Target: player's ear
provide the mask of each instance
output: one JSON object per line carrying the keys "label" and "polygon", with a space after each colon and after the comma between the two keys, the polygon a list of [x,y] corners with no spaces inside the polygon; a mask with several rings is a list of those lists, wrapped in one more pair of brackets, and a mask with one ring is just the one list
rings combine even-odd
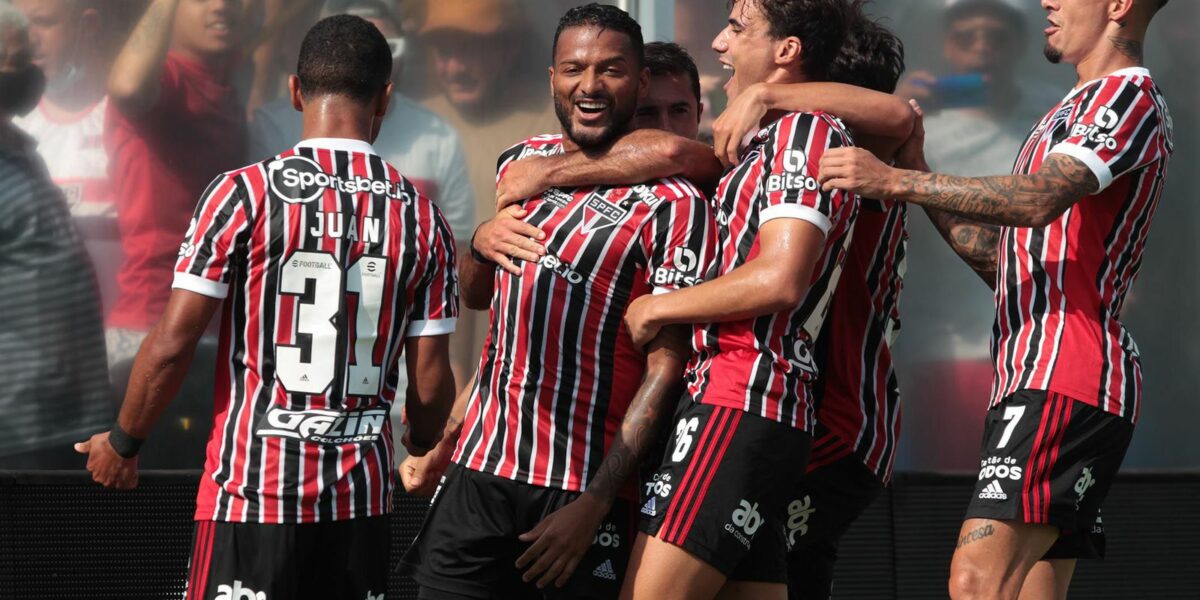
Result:
{"label": "player's ear", "polygon": [[377,103],[375,116],[382,120],[386,115],[389,109],[394,89],[394,85],[389,82],[385,87]]}
{"label": "player's ear", "polygon": [[698,100],[697,105],[697,120],[698,122],[702,121],[705,108],[705,103]]}
{"label": "player's ear", "polygon": [[1110,22],[1115,22],[1121,27],[1125,27],[1132,17],[1135,4],[1135,0],[1111,0],[1108,4],[1108,18]]}
{"label": "player's ear", "polygon": [[774,60],[777,66],[786,67],[801,62],[803,49],[802,43],[798,37],[790,36],[776,43]]}
{"label": "player's ear", "polygon": [[300,79],[295,75],[290,75],[288,81],[289,94],[292,106],[296,111],[303,112],[303,100],[301,92]]}
{"label": "player's ear", "polygon": [[638,92],[638,102],[641,103],[645,98],[647,96],[651,78],[651,73],[648,67],[643,66],[639,75]]}

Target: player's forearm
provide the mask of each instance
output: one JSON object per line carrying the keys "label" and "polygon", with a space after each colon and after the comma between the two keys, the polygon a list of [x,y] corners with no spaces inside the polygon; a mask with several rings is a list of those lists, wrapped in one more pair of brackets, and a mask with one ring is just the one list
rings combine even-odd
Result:
{"label": "player's forearm", "polygon": [[811,263],[806,273],[795,280],[803,283],[792,285],[783,282],[792,281],[774,261],[764,260],[761,256],[716,279],[660,296],[653,305],[655,309],[650,317],[653,324],[662,325],[729,322],[743,320],[780,312],[796,306],[803,298],[807,290],[812,268]]}
{"label": "player's forearm", "polygon": [[997,265],[1000,230],[999,226],[977,223],[941,210],[925,208],[925,212],[939,233],[957,255],[974,271],[980,276],[988,287],[994,289]]}
{"label": "player's forearm", "polygon": [[410,383],[413,389],[406,401],[405,410],[414,439],[422,443],[436,440],[445,433],[447,422],[456,407],[455,385],[453,372],[447,355],[423,365],[415,382]]}
{"label": "player's forearm", "polygon": [[178,0],[153,0],[135,27],[113,64],[108,81],[108,91],[110,98],[128,113],[138,113],[146,110],[156,102],[160,90],[159,83],[167,52],[170,46]]}
{"label": "player's forearm", "polygon": [[131,371],[124,401],[118,414],[118,422],[123,430],[135,438],[145,439],[179,390],[191,364],[199,336],[174,334],[163,330],[161,323],[146,336],[135,358]]}
{"label": "player's forearm", "polygon": [[855,132],[900,141],[907,139],[912,133],[915,121],[915,113],[906,101],[896,96],[845,84],[829,82],[812,82],[793,84],[764,84],[752,88],[752,93],[759,93],[759,100],[767,110],[784,110],[792,112],[825,112],[836,116]]}
{"label": "player's forearm", "polygon": [[663,131],[646,129],[633,131],[623,136],[605,150],[591,153],[574,152],[546,159],[544,176],[547,187],[568,187],[603,184],[614,185],[639,183],[665,177],[682,176],[699,184],[707,185],[719,180],[723,169],[710,146]]}
{"label": "player's forearm", "polygon": [[645,373],[640,386],[629,406],[618,431],[595,476],[589,483],[585,491],[599,499],[606,505],[611,505],[630,476],[635,474],[639,465],[653,446],[672,410],[688,355],[687,340],[688,328],[678,327],[662,331],[651,344]]}
{"label": "player's forearm", "polygon": [[460,253],[457,264],[459,273],[460,289],[460,299],[465,306],[472,310],[487,310],[490,306],[492,300],[496,266],[491,263],[484,263],[473,256],[473,252],[469,250]]}
{"label": "player's forearm", "polygon": [[889,179],[890,197],[938,210],[948,211],[956,215],[985,224],[1018,227],[1043,227],[1054,221],[1074,202],[1093,192],[1096,187],[1095,177],[1082,161],[1061,155],[1052,155],[1035,174],[971,178],[893,169]]}

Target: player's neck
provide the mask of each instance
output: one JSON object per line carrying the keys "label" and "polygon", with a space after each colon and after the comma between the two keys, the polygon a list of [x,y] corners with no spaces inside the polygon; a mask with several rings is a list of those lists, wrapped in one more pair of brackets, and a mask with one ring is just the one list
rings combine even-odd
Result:
{"label": "player's neck", "polygon": [[1116,35],[1106,35],[1089,54],[1076,65],[1076,70],[1078,79],[1077,86],[1102,77],[1119,70],[1132,67],[1139,67],[1143,66],[1141,38],[1131,34],[1127,34],[1121,30],[1117,30]]}
{"label": "player's neck", "polygon": [[349,101],[345,98],[334,96],[322,96],[304,104],[302,139],[325,138],[338,138],[371,141],[372,121],[367,109],[360,105]]}

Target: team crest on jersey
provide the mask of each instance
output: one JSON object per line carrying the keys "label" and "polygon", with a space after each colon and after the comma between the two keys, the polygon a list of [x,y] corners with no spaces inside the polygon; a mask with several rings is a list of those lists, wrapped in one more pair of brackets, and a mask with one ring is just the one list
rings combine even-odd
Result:
{"label": "team crest on jersey", "polygon": [[611,204],[598,193],[592,193],[585,199],[583,209],[584,215],[580,233],[586,235],[598,230],[610,227],[624,219],[628,213],[628,208]]}
{"label": "team crest on jersey", "polygon": [[256,433],[261,437],[273,437],[295,439],[311,443],[327,445],[336,445],[354,443],[370,443],[380,439],[388,412],[384,409],[375,409],[347,412],[314,409],[294,411],[274,405],[266,412],[265,420],[258,425]]}
{"label": "team crest on jersey", "polygon": [[268,165],[269,173],[268,179],[271,190],[287,203],[308,203],[320,197],[325,191],[330,189],[347,194],[367,193],[384,196],[407,203],[412,199],[401,187],[400,182],[391,182],[358,176],[347,178],[326,173],[317,162],[303,156],[293,155],[272,162]]}

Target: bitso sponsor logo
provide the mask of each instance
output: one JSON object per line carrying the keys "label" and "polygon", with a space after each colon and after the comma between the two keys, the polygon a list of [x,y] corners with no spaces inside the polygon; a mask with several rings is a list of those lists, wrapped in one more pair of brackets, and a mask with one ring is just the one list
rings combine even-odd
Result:
{"label": "bitso sponsor logo", "polygon": [[794,190],[817,191],[820,186],[816,179],[807,175],[807,158],[803,150],[789,149],[783,151],[782,159],[784,172],[770,175],[767,179],[766,188],[767,192],[776,192],[788,190]]}
{"label": "bitso sponsor logo", "polygon": [[685,247],[674,248],[672,264],[675,268],[659,267],[655,269],[653,280],[656,286],[691,286],[699,283],[700,279],[694,273],[698,265],[699,260],[695,252]]}
{"label": "bitso sponsor logo", "polygon": [[380,438],[387,417],[387,411],[383,409],[372,409],[349,412],[322,410],[291,411],[277,406],[272,406],[265,415],[265,423],[260,423],[257,432],[257,436],[296,439],[311,443],[330,445],[357,443],[372,443]]}
{"label": "bitso sponsor logo", "polygon": [[807,164],[807,159],[806,155],[802,150],[796,149],[788,149],[783,152],[783,166],[787,172],[795,173],[804,171]]}
{"label": "bitso sponsor logo", "polygon": [[1019,481],[1023,475],[1022,467],[1016,465],[1016,460],[1010,457],[998,457],[994,456],[981,461],[981,468],[978,475],[977,480],[981,480],[993,478],[1000,479],[1009,479],[1015,481]]}
{"label": "bitso sponsor logo", "polygon": [[1003,490],[1000,484],[999,480],[994,480],[986,486],[983,491],[981,491],[978,497],[981,499],[1005,500],[1009,497],[1007,495]]}
{"label": "bitso sponsor logo", "polygon": [[815,512],[816,508],[812,506],[811,496],[806,495],[804,498],[792,501],[787,508],[788,512],[788,519],[786,524],[788,535],[788,547],[791,548],[796,542],[796,538],[806,535],[808,531],[808,522],[810,518]]}
{"label": "bitso sponsor logo", "polygon": [[251,589],[244,586],[240,580],[235,580],[232,585],[219,585],[217,589],[217,595],[214,600],[268,600],[267,595],[263,592],[256,592]]}
{"label": "bitso sponsor logo", "polygon": [[401,189],[399,182],[394,183],[357,176],[345,178],[327,173],[314,161],[305,157],[296,155],[273,161],[268,165],[269,173],[268,179],[271,190],[287,203],[306,203],[315,200],[327,190],[333,190],[347,194],[368,193],[406,202],[411,202],[411,197]]}

